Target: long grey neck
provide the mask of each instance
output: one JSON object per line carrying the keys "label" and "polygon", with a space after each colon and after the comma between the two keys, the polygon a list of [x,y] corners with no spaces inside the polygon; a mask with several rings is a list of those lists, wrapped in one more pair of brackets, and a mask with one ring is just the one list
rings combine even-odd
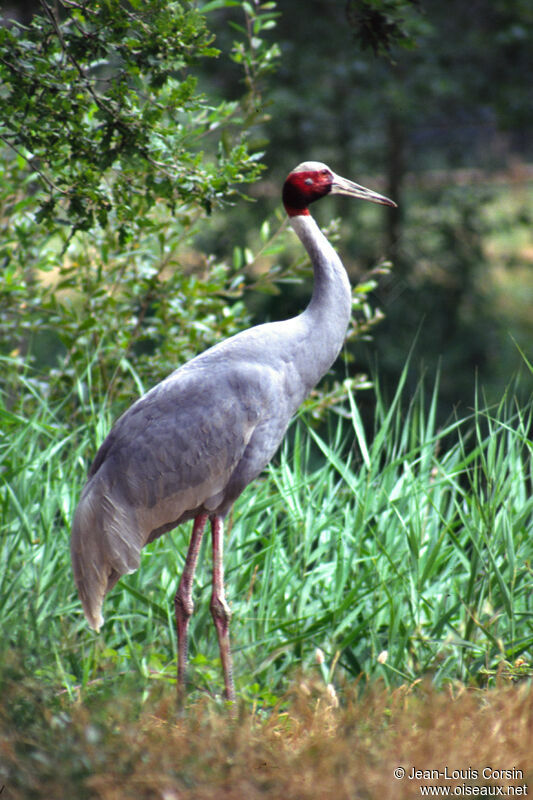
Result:
{"label": "long grey neck", "polygon": [[306,377],[316,382],[326,373],[337,357],[342,347],[351,316],[351,289],[346,271],[339,257],[314,220],[310,215],[299,215],[289,218],[292,226],[308,253],[314,269],[314,285],[312,297],[306,309],[299,317],[307,328],[306,339],[309,351],[308,373]]}

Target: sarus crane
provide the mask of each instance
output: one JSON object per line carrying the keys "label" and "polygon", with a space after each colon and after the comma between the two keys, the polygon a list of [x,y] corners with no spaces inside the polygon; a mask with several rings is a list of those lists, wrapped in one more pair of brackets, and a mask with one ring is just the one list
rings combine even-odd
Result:
{"label": "sarus crane", "polygon": [[309,213],[309,204],[331,194],[340,194],[388,206],[396,206],[390,199],[341,177],[324,164],[311,161],[300,164],[288,175],[283,188],[283,203],[294,230],[310,257],[314,272],[313,294],[306,309],[295,318],[258,325],[230,337],[190,360],[141,397],[119,418],[96,454],[74,516],[71,540],[71,553],[74,578],[88,623],[97,632],[104,621],[101,612],[104,597],[123,575],[139,568],[142,547],[187,520],[193,520],[192,533],[175,601],[178,648],[178,696],[184,696],[187,660],[187,629],[193,610],[193,580],[204,528],[209,519],[212,533],[213,565],[210,609],[217,632],[227,700],[235,700],[229,633],[231,612],[224,593],[223,548],[223,523],[229,509],[248,484],[257,477],[273,457],[295,412],[313,387],[330,368],[341,350],[350,320],[352,300],[349,279],[339,257]]}

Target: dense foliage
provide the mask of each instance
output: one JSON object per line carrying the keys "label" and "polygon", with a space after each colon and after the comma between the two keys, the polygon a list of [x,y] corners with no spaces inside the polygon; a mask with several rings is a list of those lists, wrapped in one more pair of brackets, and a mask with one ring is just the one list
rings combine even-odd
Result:
{"label": "dense foliage", "polygon": [[[256,159],[247,152],[244,130],[237,130],[241,111],[238,103],[212,104],[212,100],[199,92],[194,72],[204,59],[220,56],[202,15],[175,2],[162,4],[156,0],[140,3],[72,3],[66,0],[60,8],[66,16],[60,16],[56,6],[43,2],[44,16],[36,16],[29,27],[0,28],[2,94],[0,111],[3,121],[2,140],[9,145],[28,175],[24,193],[40,192],[37,220],[55,229],[59,221],[76,230],[91,230],[97,222],[102,229],[111,221],[122,243],[138,232],[140,220],[148,215],[155,203],[184,215],[182,207],[211,209],[216,202],[227,198],[232,186],[257,177]],[[221,125],[227,132],[225,139],[220,134]]]}
{"label": "dense foliage", "polygon": [[[257,178],[261,154],[248,148],[247,104],[260,92],[260,75],[269,70],[276,53],[261,42],[261,30],[270,18],[269,5],[251,11],[256,69],[240,101],[216,101],[198,89],[198,67],[204,60],[221,57],[199,12],[176,3],[64,3],[58,8],[43,2],[44,16],[36,16],[29,27],[0,28],[3,54],[0,69],[4,87],[1,98],[2,138],[9,147],[2,150],[1,251],[4,269],[0,300],[0,338],[3,351],[20,357],[20,364],[31,361],[51,394],[66,395],[71,385],[81,383],[86,393],[133,393],[127,364],[135,356],[137,374],[153,381],[213,341],[242,327],[248,318],[240,299],[245,276],[232,264],[196,250],[193,241],[211,209],[238,196],[238,187]],[[18,372],[5,371],[3,385],[14,401]],[[246,40],[237,42],[230,57],[240,63],[252,45]],[[156,371],[151,356],[157,346],[159,357]]]}
{"label": "dense foliage", "polygon": [[[273,703],[296,666],[313,664],[317,646],[325,653],[324,681],[381,677],[392,686],[431,673],[438,685],[449,679],[480,685],[491,684],[500,671],[529,674],[532,645],[533,450],[528,436],[533,422],[533,407],[517,405],[512,387],[498,408],[485,407],[480,400],[475,412],[439,428],[436,417],[438,389],[436,384],[427,408],[422,385],[415,398],[407,398],[401,385],[390,406],[378,394],[375,430],[367,437],[352,395],[347,409],[324,439],[312,428],[297,422],[275,465],[240,497],[228,525],[229,541],[225,558],[228,597],[232,605],[236,679],[240,695]],[[74,696],[78,687],[104,686],[126,673],[141,681],[174,680],[176,666],[173,598],[189,535],[186,525],[145,548],[139,571],[122,579],[104,604],[105,625],[99,636],[88,630],[73,589],[68,546],[70,523],[85,473],[85,457],[95,434],[102,437],[109,422],[97,407],[80,426],[61,420],[61,409],[39,395],[37,412],[26,418],[0,410],[7,437],[1,452],[3,484],[1,512],[0,614],[4,624],[1,652],[23,653],[26,666],[54,685],[61,685]],[[221,683],[216,640],[209,613],[210,548],[205,544],[195,590],[196,610],[191,623],[194,683],[216,693]]]}

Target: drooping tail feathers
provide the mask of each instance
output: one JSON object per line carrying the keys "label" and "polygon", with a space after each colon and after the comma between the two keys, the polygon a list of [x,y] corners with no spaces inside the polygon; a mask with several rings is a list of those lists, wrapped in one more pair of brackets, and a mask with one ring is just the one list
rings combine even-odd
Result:
{"label": "drooping tail feathers", "polygon": [[88,482],[84,488],[74,518],[71,537],[71,557],[74,577],[84,612],[90,627],[98,631],[104,621],[101,611],[104,598],[122,575],[135,571],[139,567],[142,541],[134,509],[117,499],[106,487],[107,483],[100,469]]}

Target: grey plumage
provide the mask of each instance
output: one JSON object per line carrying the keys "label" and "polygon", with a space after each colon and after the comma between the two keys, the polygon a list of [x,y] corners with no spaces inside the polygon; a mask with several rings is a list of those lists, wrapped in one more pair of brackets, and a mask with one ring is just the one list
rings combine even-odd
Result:
{"label": "grey plumage", "polygon": [[[96,455],[74,517],[71,542],[73,573],[88,623],[98,631],[103,621],[101,609],[104,598],[121,576],[138,568],[143,546],[184,521],[206,515],[212,520],[223,518],[247,484],[259,475],[276,451],[290,421],[301,402],[335,360],[342,346],[350,317],[351,291],[342,262],[306,210],[293,210],[286,204],[292,225],[309,254],[314,268],[314,291],[306,311],[293,319],[256,326],[220,343],[183,365],[132,405],[115,424]],[[290,174],[300,179],[302,174],[328,170],[331,182],[326,193],[335,191],[336,176],[323,165],[308,161]],[[368,193],[366,199],[391,204],[387,199],[345,181],[337,191],[351,194],[349,186]]]}

